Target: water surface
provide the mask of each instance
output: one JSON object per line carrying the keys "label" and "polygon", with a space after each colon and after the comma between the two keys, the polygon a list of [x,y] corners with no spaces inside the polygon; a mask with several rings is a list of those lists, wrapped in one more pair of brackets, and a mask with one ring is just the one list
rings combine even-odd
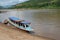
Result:
{"label": "water surface", "polygon": [[2,13],[0,15],[0,23],[2,20],[2,22],[6,19],[11,16],[14,16],[22,19],[27,20],[31,22],[31,26],[34,30],[35,34],[39,35],[40,36],[46,37],[58,40],[60,40],[60,10],[56,9],[47,9],[33,10],[21,10],[18,9],[14,10],[4,10],[8,12]]}

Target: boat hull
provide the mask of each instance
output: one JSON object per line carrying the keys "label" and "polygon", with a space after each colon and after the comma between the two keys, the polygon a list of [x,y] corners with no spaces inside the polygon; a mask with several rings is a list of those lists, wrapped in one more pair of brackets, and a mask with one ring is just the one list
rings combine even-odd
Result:
{"label": "boat hull", "polygon": [[30,26],[26,28],[23,28],[23,26],[20,26],[15,23],[14,24],[11,20],[10,22],[10,19],[7,19],[8,22],[14,26],[25,31],[33,31],[33,30]]}

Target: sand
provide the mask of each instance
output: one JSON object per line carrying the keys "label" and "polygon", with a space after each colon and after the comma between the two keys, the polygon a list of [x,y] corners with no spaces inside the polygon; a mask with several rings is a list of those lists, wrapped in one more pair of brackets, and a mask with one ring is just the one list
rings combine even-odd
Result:
{"label": "sand", "polygon": [[22,30],[10,25],[9,26],[4,24],[0,23],[0,40],[53,40],[51,39],[50,39],[43,37],[34,36],[30,34],[25,31]]}

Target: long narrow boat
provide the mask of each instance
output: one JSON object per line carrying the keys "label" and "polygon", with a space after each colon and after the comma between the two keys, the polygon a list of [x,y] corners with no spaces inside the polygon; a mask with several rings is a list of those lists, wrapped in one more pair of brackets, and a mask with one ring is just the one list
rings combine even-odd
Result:
{"label": "long narrow boat", "polygon": [[[8,22],[16,27],[26,31],[32,31],[34,30],[30,27],[30,23],[25,21],[20,22],[21,23],[17,23],[14,21],[20,20],[21,21],[21,19],[14,17],[9,17],[7,20]],[[13,21],[12,22],[12,20],[13,20]],[[20,25],[19,26],[19,24],[20,24]],[[22,24],[22,25],[21,26],[21,24]]]}

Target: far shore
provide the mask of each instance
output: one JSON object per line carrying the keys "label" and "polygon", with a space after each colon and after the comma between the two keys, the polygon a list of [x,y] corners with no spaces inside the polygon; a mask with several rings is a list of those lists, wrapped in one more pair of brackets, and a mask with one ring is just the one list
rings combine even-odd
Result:
{"label": "far shore", "polygon": [[60,9],[26,9],[22,8],[24,9],[0,9],[0,13],[2,10],[2,12],[8,10],[6,11],[14,10],[18,10],[22,11],[25,10],[36,10],[45,11],[43,10],[48,11],[50,10],[51,11],[54,10],[52,11],[59,10],[60,10]]}

